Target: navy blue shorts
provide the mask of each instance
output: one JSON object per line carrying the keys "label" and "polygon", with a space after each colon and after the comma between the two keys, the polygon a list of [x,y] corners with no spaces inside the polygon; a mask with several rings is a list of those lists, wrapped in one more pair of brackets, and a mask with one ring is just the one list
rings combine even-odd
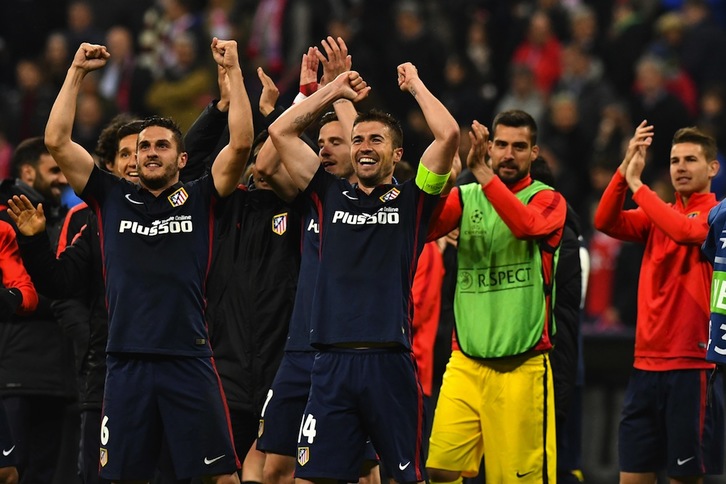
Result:
{"label": "navy blue shorts", "polygon": [[117,355],[107,355],[107,373],[101,427],[101,448],[100,453],[101,477],[112,480],[149,480],[154,476],[163,438],[168,448],[176,475],[181,479],[201,476],[231,474],[241,467],[235,452],[226,402],[212,358],[156,357],[121,357]]}
{"label": "navy blue shorts", "polygon": [[2,452],[0,455],[0,468],[7,467],[13,467],[17,465],[15,444],[12,435],[8,422],[4,405],[0,399],[0,449]]}
{"label": "navy blue shorts", "polygon": [[352,482],[358,479],[366,437],[369,436],[385,467],[387,475],[399,482],[413,482],[426,480],[423,446],[424,424],[423,393],[418,380],[414,358],[411,352],[376,349],[360,350],[334,350],[317,353],[313,367],[309,398],[298,433],[297,461],[295,476],[305,479],[328,478]]}
{"label": "navy blue shorts", "polygon": [[295,456],[297,448],[297,430],[307,402],[310,386],[310,377],[316,352],[285,352],[262,410],[258,431],[257,449],[266,452],[282,455]]}
{"label": "navy blue shorts", "polygon": [[[257,449],[266,452],[295,457],[297,452],[298,431],[308,398],[313,364],[316,352],[285,352],[262,411],[258,432]],[[363,459],[369,461],[376,461],[377,457],[373,447],[368,439],[363,454]]]}
{"label": "navy blue shorts", "polygon": [[625,396],[619,431],[619,455],[621,471],[636,473],[667,471],[668,477],[694,476],[722,473],[724,450],[724,402],[721,372],[715,374],[710,386],[708,382],[713,370],[678,370],[657,372],[634,369]]}

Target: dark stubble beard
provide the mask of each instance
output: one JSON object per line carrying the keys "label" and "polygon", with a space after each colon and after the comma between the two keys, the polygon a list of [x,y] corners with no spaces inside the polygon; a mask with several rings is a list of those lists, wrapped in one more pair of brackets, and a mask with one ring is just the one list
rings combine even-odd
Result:
{"label": "dark stubble beard", "polygon": [[142,171],[139,169],[139,179],[142,185],[148,189],[153,190],[158,190],[166,187],[178,172],[178,168],[176,171],[171,166],[169,170],[165,169],[161,175],[152,178],[148,178],[144,176]]}

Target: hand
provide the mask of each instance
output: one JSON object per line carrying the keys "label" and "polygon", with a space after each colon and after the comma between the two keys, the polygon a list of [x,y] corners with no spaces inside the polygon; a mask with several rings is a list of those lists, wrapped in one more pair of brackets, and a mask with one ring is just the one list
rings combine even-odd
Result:
{"label": "hand", "polygon": [[318,49],[315,47],[309,47],[307,53],[303,54],[301,65],[300,79],[299,84],[301,88],[311,84],[315,84],[317,90],[317,75],[319,63],[319,60],[316,54]]}
{"label": "hand", "polygon": [[467,166],[475,176],[478,182],[483,185],[487,184],[494,177],[494,173],[486,157],[487,153],[489,131],[486,127],[474,119],[469,135],[471,146],[467,158]]}
{"label": "hand", "polygon": [[408,91],[415,95],[413,83],[414,80],[419,79],[417,68],[411,63],[409,62],[397,66],[398,84],[401,91]]}
{"label": "hand", "polygon": [[642,173],[645,167],[646,150],[647,146],[638,146],[634,153],[627,164],[625,177],[629,187],[634,194],[643,184],[641,178]]}
{"label": "hand", "polygon": [[110,55],[105,46],[87,43],[82,43],[75,54],[72,62],[72,66],[80,69],[87,73],[105,66]]}
{"label": "hand", "polygon": [[274,111],[278,99],[280,94],[278,89],[270,77],[265,74],[262,67],[258,67],[257,70],[258,77],[262,85],[262,90],[259,101],[259,111],[263,116],[267,116]]}
{"label": "hand", "polygon": [[227,70],[237,68],[239,68],[239,63],[237,46],[237,42],[233,40],[220,40],[214,37],[211,46],[213,58],[218,65],[221,66]]}
{"label": "hand", "polygon": [[366,97],[371,89],[359,74],[355,71],[349,71],[343,73],[336,77],[332,84],[336,84],[336,86],[340,91],[340,98],[348,99],[355,103],[360,101]]}
{"label": "hand", "polygon": [[325,56],[318,50],[315,51],[318,61],[323,64],[323,75],[320,82],[321,86],[326,85],[343,72],[351,70],[352,64],[352,58],[348,54],[348,50],[346,45],[342,38],[333,39],[333,36],[329,36],[321,42],[326,54]]}
{"label": "hand", "polygon": [[43,209],[42,204],[38,204],[37,209],[25,195],[16,196],[8,200],[8,207],[7,211],[10,217],[13,221],[21,234],[27,236],[31,236],[36,235],[44,231],[46,226],[46,220]]}
{"label": "hand", "polygon": [[217,67],[218,83],[220,94],[220,99],[217,105],[217,109],[221,112],[228,112],[229,108],[230,100],[230,90],[229,79],[226,73],[226,69],[218,64]]}
{"label": "hand", "polygon": [[[628,166],[631,160],[641,148],[644,156],[645,149],[652,143],[652,138],[654,133],[654,129],[652,125],[647,125],[647,121],[643,120],[636,129],[634,135],[630,140],[627,148],[625,156],[618,169],[623,176],[627,175]],[[644,164],[644,157],[642,161]]]}

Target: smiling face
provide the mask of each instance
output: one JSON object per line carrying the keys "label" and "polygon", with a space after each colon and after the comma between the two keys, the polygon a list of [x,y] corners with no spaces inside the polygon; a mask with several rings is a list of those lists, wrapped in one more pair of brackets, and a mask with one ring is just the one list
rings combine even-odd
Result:
{"label": "smiling face", "polygon": [[539,152],[538,146],[532,144],[532,135],[529,127],[513,127],[500,124],[495,127],[493,138],[489,142],[488,152],[491,159],[492,169],[505,184],[512,184],[524,178],[528,175],[532,161],[536,158]]}
{"label": "smiling face", "polygon": [[685,203],[693,193],[709,193],[711,186],[711,179],[718,173],[719,165],[717,160],[708,160],[701,145],[689,142],[675,143],[671,148],[670,169],[671,181],[676,191],[684,198]]}
{"label": "smiling face", "polygon": [[24,165],[31,174],[28,183],[46,199],[57,203],[60,202],[63,188],[67,185],[67,181],[56,162],[50,154],[43,154],[40,157],[36,167],[34,168],[30,165]]}
{"label": "smiling face", "polygon": [[180,153],[172,131],[164,127],[152,125],[139,132],[137,150],[140,184],[151,191],[162,191],[175,183],[179,180],[179,171],[186,163],[187,156],[185,152]]}
{"label": "smiling face", "polygon": [[122,138],[119,142],[118,150],[115,156],[113,163],[106,163],[106,166],[109,171],[120,177],[128,180],[133,183],[139,182],[139,175],[137,161],[136,149],[138,138],[138,134],[132,134]]}
{"label": "smiling face", "polygon": [[390,128],[386,125],[377,121],[365,121],[355,124],[352,134],[351,149],[351,155],[355,172],[362,187],[373,188],[378,185],[391,182],[395,164],[400,160],[403,152],[403,148],[394,148]]}
{"label": "smiling face", "polygon": [[341,124],[339,121],[332,121],[323,125],[320,129],[318,140],[319,156],[321,162],[325,170],[339,178],[349,179],[354,173],[353,165],[351,162],[351,152],[349,143],[345,141],[350,138],[350,134],[345,133]]}

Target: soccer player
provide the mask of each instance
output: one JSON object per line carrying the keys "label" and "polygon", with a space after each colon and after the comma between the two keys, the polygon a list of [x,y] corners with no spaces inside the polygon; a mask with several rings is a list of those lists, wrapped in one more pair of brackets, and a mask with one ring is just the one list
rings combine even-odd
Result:
{"label": "soccer player", "polygon": [[240,482],[236,472],[240,465],[234,450],[225,401],[211,355],[204,319],[204,287],[217,206],[235,190],[248,156],[252,140],[252,118],[234,41],[213,40],[211,47],[215,62],[224,68],[230,85],[229,125],[231,142],[221,150],[209,174],[187,184],[179,183],[179,171],[187,162],[181,134],[172,120],[149,117],[139,135],[137,147],[138,186],[97,169],[90,154],[70,139],[76,101],[82,80],[88,72],[103,67],[110,55],[104,46],[83,43],[77,51],[47,123],[45,139],[72,187],[96,211],[102,236],[109,318],[108,365],[101,430],[101,477],[118,482],[148,481],[152,476],[164,438],[178,478],[203,477],[204,481],[226,484]]}
{"label": "soccer player", "polygon": [[403,156],[401,126],[391,116],[377,110],[357,116],[351,136],[351,159],[359,181],[355,184],[327,173],[315,153],[297,137],[330,104],[342,98],[357,101],[365,97],[370,89],[356,71],[344,72],[308,98],[294,105],[270,126],[270,135],[286,169],[299,189],[304,190],[319,214],[320,254],[311,315],[310,343],[320,350],[313,364],[310,393],[298,436],[296,478],[305,482],[332,479],[357,481],[366,435],[370,437],[389,475],[398,482],[421,482],[426,479],[421,442],[423,415],[422,393],[411,351],[411,286],[418,256],[422,248],[429,221],[449,173],[453,156],[458,148],[458,125],[445,108],[427,89],[413,64],[405,63],[397,68],[399,88],[414,95],[435,138],[422,157],[416,181],[392,185],[393,167]]}
{"label": "soccer player", "polygon": [[[645,166],[646,151],[654,137],[654,128],[644,120],[636,129],[623,160],[603,195],[595,215],[595,227],[611,237],[645,244],[645,249],[640,270],[634,366],[626,392],[619,431],[620,482],[626,484],[653,483],[659,471],[666,471],[672,483],[701,483],[704,475],[722,473],[724,449],[724,428],[722,374],[714,373],[712,392],[707,391],[707,383],[715,365],[705,360],[708,337],[709,300],[712,269],[699,250],[708,233],[708,213],[718,202],[711,191],[711,181],[719,170],[714,139],[695,128],[682,128],[673,135],[670,156],[670,177],[677,194],[673,205],[665,203],[640,179]],[[622,210],[628,188],[638,209]]]}
{"label": "soccer player", "polygon": [[453,482],[478,475],[482,455],[485,461],[486,482],[505,482],[542,483],[556,480],[556,451],[552,371],[548,359],[553,329],[551,292],[554,276],[556,252],[559,246],[565,221],[566,209],[564,198],[550,187],[531,178],[529,167],[538,154],[536,122],[528,113],[519,110],[503,111],[494,118],[492,140],[486,127],[474,120],[469,136],[472,144],[466,163],[477,181],[453,189],[437,224],[444,235],[459,225],[457,286],[455,296],[456,334],[435,412],[427,465],[432,482]]}
{"label": "soccer player", "polygon": [[[310,344],[309,335],[312,295],[318,271],[319,235],[318,212],[303,203],[296,203],[296,207],[304,214],[301,270],[283,358],[265,403],[260,421],[258,447],[265,451],[264,483],[293,483],[297,449],[297,432],[307,401],[310,385],[311,372],[316,351]],[[325,170],[339,178],[344,178],[353,184],[357,181],[350,155],[350,134],[357,112],[350,100],[342,100],[334,105],[334,111],[324,114],[319,122],[318,151],[319,159]],[[321,43],[326,53],[325,57],[316,48],[310,48],[302,59],[300,81],[301,92],[310,92],[311,86],[318,89],[317,78],[318,64],[323,63],[322,85],[327,84],[339,74],[350,69],[351,60],[343,39],[329,37]],[[256,164],[260,175],[282,196],[297,196],[299,191],[280,162],[279,157],[270,140],[263,148]],[[359,480],[360,484],[378,484],[380,480],[377,458],[372,445],[368,442],[364,451],[364,462]]]}

